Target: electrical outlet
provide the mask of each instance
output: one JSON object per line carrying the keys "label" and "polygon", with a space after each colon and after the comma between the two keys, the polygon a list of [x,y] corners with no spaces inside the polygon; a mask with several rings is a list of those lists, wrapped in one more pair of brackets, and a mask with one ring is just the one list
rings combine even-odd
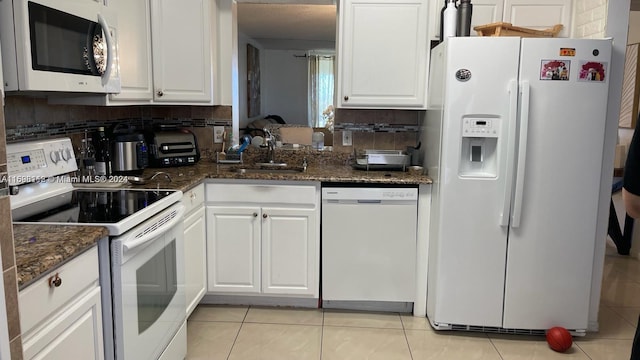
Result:
{"label": "electrical outlet", "polygon": [[348,130],[346,130],[342,132],[342,145],[345,146],[352,146],[352,131]]}
{"label": "electrical outlet", "polygon": [[224,139],[223,140],[224,130],[224,126],[214,126],[214,143],[222,143]]}

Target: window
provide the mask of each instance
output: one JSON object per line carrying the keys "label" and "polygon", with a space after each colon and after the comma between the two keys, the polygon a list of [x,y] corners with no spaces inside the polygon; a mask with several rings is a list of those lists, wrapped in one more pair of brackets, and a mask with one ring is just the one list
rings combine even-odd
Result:
{"label": "window", "polygon": [[309,117],[310,125],[314,127],[319,127],[332,126],[333,122],[334,78],[334,69],[335,57],[331,55],[310,54],[309,57]]}

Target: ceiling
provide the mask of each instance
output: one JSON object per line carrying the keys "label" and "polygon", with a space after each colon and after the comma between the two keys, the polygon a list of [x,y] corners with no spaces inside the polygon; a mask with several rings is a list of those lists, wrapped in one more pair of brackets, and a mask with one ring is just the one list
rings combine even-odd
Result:
{"label": "ceiling", "polygon": [[253,3],[239,2],[237,8],[238,30],[249,37],[255,39],[265,45],[263,39],[278,40],[291,40],[311,42],[335,43],[336,29],[336,6],[332,4],[313,4]]}

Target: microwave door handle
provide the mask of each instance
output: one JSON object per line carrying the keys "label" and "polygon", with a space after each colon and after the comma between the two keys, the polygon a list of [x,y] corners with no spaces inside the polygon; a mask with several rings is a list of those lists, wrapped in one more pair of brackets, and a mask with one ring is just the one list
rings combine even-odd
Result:
{"label": "microwave door handle", "polygon": [[102,81],[103,85],[106,85],[110,78],[112,69],[113,59],[114,54],[112,50],[115,46],[115,45],[111,36],[109,25],[101,14],[98,14],[98,23],[102,26],[107,48],[107,59],[105,71],[102,77]]}

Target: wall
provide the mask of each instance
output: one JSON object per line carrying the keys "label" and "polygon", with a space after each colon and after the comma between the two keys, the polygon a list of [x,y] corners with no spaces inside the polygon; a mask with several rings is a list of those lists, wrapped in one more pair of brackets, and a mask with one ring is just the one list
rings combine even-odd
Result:
{"label": "wall", "polygon": [[573,27],[571,33],[573,38],[603,38],[605,35],[605,29],[607,12],[608,0],[575,0],[574,2]]}
{"label": "wall", "polygon": [[305,51],[285,50],[274,50],[266,49],[264,66],[262,68],[262,97],[264,114],[273,114],[281,116],[289,124],[298,124],[309,126],[308,115],[308,57],[295,57],[305,55]]}
{"label": "wall", "polygon": [[[629,18],[629,29],[628,33],[627,44],[632,44],[640,42],[640,11],[631,11]],[[618,143],[624,146],[623,154],[626,154],[626,149],[627,149],[633,135],[634,129],[624,128],[619,128],[618,133]],[[616,167],[620,167],[624,164],[625,158],[624,156],[619,156],[616,160]]]}
{"label": "wall", "polygon": [[629,18],[629,30],[628,34],[627,43],[628,44],[640,43],[640,11],[631,11]]}

